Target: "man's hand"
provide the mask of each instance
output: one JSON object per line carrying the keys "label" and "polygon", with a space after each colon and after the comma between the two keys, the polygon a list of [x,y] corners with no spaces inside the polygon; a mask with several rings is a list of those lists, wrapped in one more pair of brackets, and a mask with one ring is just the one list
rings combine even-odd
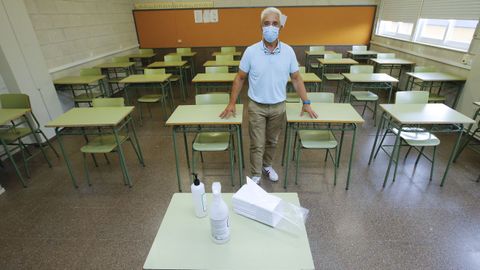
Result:
{"label": "man's hand", "polygon": [[230,103],[225,109],[219,116],[223,119],[225,118],[229,118],[231,116],[236,116],[236,111],[235,104],[231,105]]}
{"label": "man's hand", "polygon": [[309,104],[304,104],[302,108],[302,110],[300,116],[304,116],[303,115],[305,112],[309,114],[308,115],[312,118],[318,118],[318,117],[317,113],[313,110]]}

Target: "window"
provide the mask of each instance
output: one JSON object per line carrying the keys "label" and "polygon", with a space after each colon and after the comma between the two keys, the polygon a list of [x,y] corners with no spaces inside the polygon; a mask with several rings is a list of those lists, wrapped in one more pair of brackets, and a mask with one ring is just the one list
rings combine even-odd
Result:
{"label": "window", "polygon": [[412,33],[413,27],[413,23],[395,22],[391,21],[381,20],[379,24],[379,27],[377,27],[377,34],[380,35],[398,38],[403,39],[410,39]]}
{"label": "window", "polygon": [[472,40],[478,20],[453,20],[431,19],[419,19],[414,41],[456,49],[464,51],[467,51]]}

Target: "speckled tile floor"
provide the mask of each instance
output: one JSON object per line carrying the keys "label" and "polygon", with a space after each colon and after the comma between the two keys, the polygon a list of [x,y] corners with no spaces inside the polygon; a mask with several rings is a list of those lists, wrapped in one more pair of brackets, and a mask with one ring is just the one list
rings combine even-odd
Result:
{"label": "speckled tile floor", "polygon": [[[306,151],[302,155],[302,167],[298,186],[290,180],[287,191],[299,193],[301,204],[310,210],[310,216],[306,224],[312,253],[316,269],[480,269],[480,183],[475,182],[480,172],[479,155],[469,149],[465,150],[458,162],[452,166],[445,187],[441,188],[439,184],[453,141],[453,136],[442,135],[433,182],[428,181],[429,163],[422,160],[415,170],[413,156],[400,163],[397,180],[381,189],[387,160],[383,153],[368,167],[367,162],[375,132],[372,122],[367,115],[368,121],[359,129],[350,191],[344,191],[348,155],[343,155],[339,171],[337,186],[333,186],[333,172],[331,163],[323,164],[323,154],[315,151]],[[0,196],[0,269],[141,269],[172,195],[177,189],[171,134],[171,130],[163,126],[158,109],[153,108],[154,117],[145,119],[143,127],[137,127],[147,167],[141,167],[129,145],[125,145],[128,168],[134,183],[132,189],[123,185],[117,155],[111,155],[111,164],[107,165],[102,158],[98,158],[100,165],[97,169],[89,160],[93,187],[88,187],[83,175],[81,154],[78,150],[83,141],[72,136],[65,140],[75,173],[79,180],[80,189],[73,188],[63,160],[56,158],[49,152],[54,167],[49,169],[40,156],[31,161],[32,178],[28,180],[29,188],[22,188],[9,162],[5,162],[5,168],[0,168],[0,183],[7,191]],[[236,192],[238,184],[232,188],[229,184],[227,158],[226,153],[205,154],[207,162],[199,172],[208,187],[215,179],[224,182],[223,192]],[[269,182],[264,179],[261,186],[270,192],[284,192],[282,184]],[[280,164],[281,155],[278,151],[275,166],[282,180],[284,171]],[[182,169],[183,187],[188,191],[188,172],[185,165]],[[248,153],[248,133],[244,124],[245,153]],[[293,180],[294,169],[292,165],[290,172]],[[351,138],[347,136],[347,149]],[[186,164],[183,157],[181,163]]]}

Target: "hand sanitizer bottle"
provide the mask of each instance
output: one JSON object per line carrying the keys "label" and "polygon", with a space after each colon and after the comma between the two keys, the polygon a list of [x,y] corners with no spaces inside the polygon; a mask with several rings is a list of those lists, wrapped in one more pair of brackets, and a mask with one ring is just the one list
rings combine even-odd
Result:
{"label": "hand sanitizer bottle", "polygon": [[191,186],[191,190],[192,194],[193,202],[195,213],[196,216],[200,218],[205,217],[207,214],[207,210],[206,197],[204,185],[198,178],[198,174],[194,173],[193,174],[195,178]]}
{"label": "hand sanitizer bottle", "polygon": [[229,212],[228,208],[221,195],[221,184],[218,182],[214,182],[212,185],[213,200],[210,209],[210,213],[211,235],[213,241],[218,244],[222,244],[228,242],[230,238],[229,217]]}

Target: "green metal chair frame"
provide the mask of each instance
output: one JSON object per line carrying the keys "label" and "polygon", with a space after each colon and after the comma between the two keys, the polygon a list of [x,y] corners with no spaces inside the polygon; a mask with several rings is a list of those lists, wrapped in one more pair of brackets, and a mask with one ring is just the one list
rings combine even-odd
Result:
{"label": "green metal chair frame", "polygon": [[[322,81],[337,81],[335,93],[337,94],[340,83],[344,78],[344,77],[340,72],[344,70],[344,65],[328,65],[327,67],[323,67],[322,65],[318,66],[322,69],[320,70],[321,74],[321,77]],[[338,54],[336,53],[334,54],[326,54],[324,55],[324,59],[342,59],[342,54]],[[322,89],[325,85],[325,83],[322,83]]]}
{"label": "green metal chair frame", "polygon": [[[479,133],[480,135],[480,108],[478,108],[474,114],[472,118],[473,119],[477,121],[477,127],[472,133],[473,126],[475,125],[471,124],[470,124],[468,128],[465,133],[466,133],[462,143],[457,151],[457,152],[454,158],[453,162],[455,162],[463,151],[468,145],[473,146],[472,149],[475,151],[480,153],[480,151],[478,147],[480,143],[476,142],[472,142],[472,141],[476,141],[475,138]],[[480,179],[480,176],[477,181],[478,183]]]}
{"label": "green metal chair frame", "polygon": [[[163,110],[164,118],[166,120],[167,113],[166,108],[168,100],[170,105],[170,110],[172,111],[174,110],[173,95],[172,87],[170,81],[167,82],[169,88],[168,92],[163,89],[161,93],[158,92],[159,89],[154,89],[157,93],[144,95],[141,95],[137,100],[138,105],[139,103],[140,122],[142,125],[143,119],[142,104],[146,104],[151,118],[152,116],[151,109],[149,104],[154,103],[160,103]],[[148,68],[144,70],[144,76],[155,75],[166,74],[165,69],[148,69]],[[162,85],[161,88],[165,88],[165,85]]]}
{"label": "green metal chair frame", "polygon": [[[378,95],[370,91],[351,91],[348,93],[344,93],[345,97],[351,96],[357,101],[364,102],[363,110],[361,115],[363,116],[367,108],[373,112],[374,125],[376,125],[376,118],[378,103]],[[350,73],[354,74],[363,73],[373,73],[374,67],[370,65],[351,65],[350,68]],[[373,109],[367,106],[370,101],[375,104]],[[344,92],[348,91],[346,88]]]}
{"label": "green metal chair frame", "polygon": [[[314,70],[319,68],[320,66],[318,62],[316,60],[312,62],[309,60],[312,60],[308,56],[307,63],[304,64],[310,68],[308,70],[312,69]],[[325,50],[325,46],[320,46],[317,45],[313,46],[309,46],[309,51],[312,52],[324,52]]]}

